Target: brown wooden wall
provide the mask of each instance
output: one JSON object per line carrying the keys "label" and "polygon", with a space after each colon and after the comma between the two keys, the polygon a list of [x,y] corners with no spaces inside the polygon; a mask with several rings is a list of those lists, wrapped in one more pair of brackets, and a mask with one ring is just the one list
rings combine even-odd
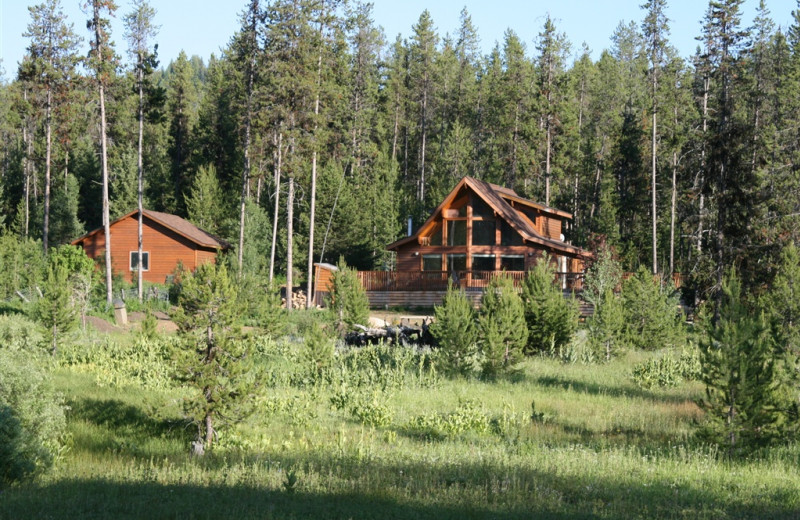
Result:
{"label": "brown wooden wall", "polygon": [[[165,283],[167,276],[173,274],[179,261],[188,269],[193,270],[201,263],[216,261],[216,250],[202,247],[158,223],[146,217],[143,220],[143,252],[149,252],[149,270],[143,272],[143,280],[154,283]],[[130,270],[130,251],[138,251],[138,224],[136,216],[131,216],[113,224],[111,228],[112,271],[121,275],[128,281],[135,281],[136,272]],[[85,238],[82,243],[85,252],[91,258],[104,257],[105,239],[103,230]]]}

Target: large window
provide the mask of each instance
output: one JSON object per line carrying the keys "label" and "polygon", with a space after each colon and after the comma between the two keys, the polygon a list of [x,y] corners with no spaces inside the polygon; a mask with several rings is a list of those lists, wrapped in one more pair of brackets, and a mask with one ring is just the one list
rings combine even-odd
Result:
{"label": "large window", "polygon": [[466,271],[466,254],[447,254],[447,271]]}
{"label": "large window", "polygon": [[495,271],[495,255],[489,254],[472,254],[472,271]]}
{"label": "large window", "polygon": [[501,245],[506,246],[524,245],[523,244],[522,236],[515,230],[506,222],[502,220],[501,233]]}
{"label": "large window", "polygon": [[494,220],[473,220],[472,225],[472,245],[495,245],[496,240],[495,233],[496,229]]}
{"label": "large window", "polygon": [[524,255],[501,255],[500,262],[501,260],[501,270],[512,271],[524,271]]}
{"label": "large window", "polygon": [[430,245],[438,246],[442,246],[442,228],[441,224],[437,224],[435,227],[433,232],[430,237]]}
{"label": "large window", "polygon": [[466,246],[466,234],[467,222],[464,220],[459,220],[455,221],[447,221],[447,246]]}
{"label": "large window", "polygon": [[[140,264],[138,260],[138,251],[130,251],[130,270],[134,271],[138,270]],[[142,271],[149,271],[149,252],[142,252],[142,258],[141,267]]]}
{"label": "large window", "polygon": [[439,254],[427,254],[423,255],[422,264],[422,271],[442,271],[442,256]]}

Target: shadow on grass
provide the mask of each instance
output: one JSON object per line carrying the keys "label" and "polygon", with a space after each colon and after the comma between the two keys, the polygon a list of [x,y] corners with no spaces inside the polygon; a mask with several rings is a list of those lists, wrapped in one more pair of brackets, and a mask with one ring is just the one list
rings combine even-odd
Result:
{"label": "shadow on grass", "polygon": [[[600,518],[798,518],[798,491],[788,486],[751,496],[722,487],[710,489],[701,482],[676,484],[672,476],[639,480],[627,475],[572,475],[480,462],[431,463],[376,460],[363,461],[355,457],[339,457],[324,453],[306,453],[301,456],[279,453],[269,455],[269,464],[258,469],[228,485],[214,483],[224,472],[228,481],[234,471],[223,458],[207,460],[205,472],[214,472],[207,485],[180,483],[159,484],[142,473],[138,482],[123,482],[98,479],[67,479],[50,484],[21,486],[6,491],[0,504],[0,518],[112,518],[307,519],[355,518],[364,519],[453,519],[490,518],[504,520],[533,518],[558,520]],[[294,493],[266,486],[266,467],[297,467],[298,482]],[[171,475],[178,482],[181,474]]]}
{"label": "shadow on grass", "polygon": [[129,404],[117,399],[80,399],[69,401],[71,420],[82,420],[106,431],[107,435],[101,434],[92,438],[90,444],[86,447],[93,451],[104,451],[110,448],[116,448],[117,439],[125,439],[138,443],[142,443],[157,438],[174,440],[188,446],[192,434],[187,430],[185,421],[174,419],[159,419],[146,414],[140,407]]}
{"label": "shadow on grass", "polygon": [[691,398],[673,395],[667,395],[634,386],[630,386],[626,387],[602,385],[597,383],[590,383],[558,377],[548,376],[536,376],[524,375],[525,380],[531,383],[546,387],[554,388],[558,388],[566,390],[570,389],[579,393],[585,393],[593,395],[605,395],[613,397],[626,397],[639,398],[653,401],[670,403],[675,404],[681,404],[691,400]]}

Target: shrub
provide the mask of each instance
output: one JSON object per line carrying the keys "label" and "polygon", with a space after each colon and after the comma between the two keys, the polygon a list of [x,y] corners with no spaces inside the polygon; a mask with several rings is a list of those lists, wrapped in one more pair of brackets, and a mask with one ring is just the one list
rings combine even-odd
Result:
{"label": "shrub", "polygon": [[334,320],[337,328],[342,333],[353,329],[356,324],[364,325],[368,322],[369,314],[369,302],[365,292],[358,279],[355,271],[347,266],[344,260],[341,256],[332,277],[332,285],[329,300],[329,309],[334,316]]}
{"label": "shrub", "polygon": [[7,350],[0,357],[0,486],[4,487],[11,483],[26,479],[50,467],[61,450],[63,433],[66,424],[62,397],[54,392],[44,371],[39,368],[29,353]]}
{"label": "shrub", "polygon": [[32,352],[36,349],[40,348],[43,338],[38,325],[21,315],[13,316],[0,316],[0,348],[12,350]]}
{"label": "shrub", "polygon": [[524,346],[528,337],[522,301],[516,291],[511,280],[505,276],[493,278],[487,287],[483,297],[482,307],[479,319],[480,341],[481,354],[483,354],[482,368],[484,376],[493,377],[500,373],[511,370],[521,359]]}
{"label": "shrub", "polygon": [[478,332],[476,322],[476,313],[464,291],[455,288],[450,284],[441,306],[435,307],[435,320],[430,327],[430,332],[438,343],[440,355],[439,359],[447,371],[462,374],[469,374],[475,369],[477,349]]}
{"label": "shrub", "polygon": [[538,261],[534,269],[528,272],[523,284],[522,294],[528,331],[526,353],[541,351],[550,348],[557,348],[569,343],[578,326],[579,311],[575,300],[565,298],[560,288],[554,283],[555,277],[555,269],[546,253]]}
{"label": "shrub", "polygon": [[634,366],[632,376],[633,381],[640,387],[648,389],[656,387],[674,387],[686,380],[695,380],[699,378],[701,371],[699,354],[696,348],[686,349],[681,350],[677,358],[671,351],[660,357],[647,360]]}
{"label": "shrub", "polygon": [[334,343],[319,323],[315,322],[305,337],[303,353],[303,357],[308,368],[310,376],[315,383],[321,378],[330,370],[334,357]]}
{"label": "shrub", "polygon": [[634,276],[624,282],[622,288],[622,298],[627,326],[627,337],[631,345],[638,348],[652,350],[668,347],[681,346],[685,340],[685,336],[681,319],[682,318],[678,295],[672,289],[671,285],[664,286],[643,266]]}
{"label": "shrub", "polygon": [[38,320],[46,329],[50,340],[51,354],[55,355],[58,347],[58,340],[60,336],[69,331],[75,326],[77,318],[71,299],[71,293],[67,271],[65,267],[54,262],[48,268],[47,277],[43,293],[43,297],[39,299],[36,307],[35,314]]}

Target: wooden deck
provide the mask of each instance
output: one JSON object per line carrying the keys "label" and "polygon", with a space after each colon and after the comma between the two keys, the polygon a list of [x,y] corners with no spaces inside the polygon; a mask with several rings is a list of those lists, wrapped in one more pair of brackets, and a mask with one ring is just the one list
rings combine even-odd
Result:
{"label": "wooden deck", "polygon": [[[358,278],[366,292],[405,292],[446,291],[449,282],[460,288],[467,290],[485,288],[493,278],[505,276],[511,279],[516,287],[520,287],[526,275],[525,271],[456,271],[452,272],[444,271],[358,271]],[[556,273],[556,279],[564,290],[581,290],[583,280],[583,273],[564,273]]]}

